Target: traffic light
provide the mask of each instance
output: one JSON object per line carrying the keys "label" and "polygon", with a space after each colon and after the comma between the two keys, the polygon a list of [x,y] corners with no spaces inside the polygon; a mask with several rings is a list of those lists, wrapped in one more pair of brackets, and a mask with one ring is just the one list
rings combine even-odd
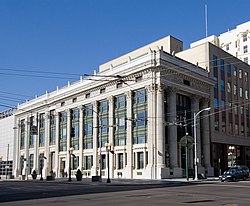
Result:
{"label": "traffic light", "polygon": [[71,127],[71,137],[75,137],[75,128],[73,127]]}

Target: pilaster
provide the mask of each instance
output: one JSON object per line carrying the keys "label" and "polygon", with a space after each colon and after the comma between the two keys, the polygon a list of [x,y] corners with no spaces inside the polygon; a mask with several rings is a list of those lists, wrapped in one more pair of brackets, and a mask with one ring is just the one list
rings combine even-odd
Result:
{"label": "pilaster", "polygon": [[[169,149],[170,159],[170,168],[173,169],[178,167],[178,161],[177,156],[178,158],[177,147],[177,127],[175,124],[168,126]],[[167,91],[168,106],[168,110],[167,112],[168,116],[167,121],[171,123],[175,123],[177,114],[176,111],[176,94],[177,90],[175,88],[169,87]]]}
{"label": "pilaster", "polygon": [[[132,121],[127,121],[127,136],[126,141],[127,159],[127,164],[125,169],[126,173],[126,177],[129,178],[133,178],[133,153],[132,146],[133,148],[132,134]],[[124,94],[126,95],[127,107],[127,118],[132,118],[132,91],[128,91]]]}

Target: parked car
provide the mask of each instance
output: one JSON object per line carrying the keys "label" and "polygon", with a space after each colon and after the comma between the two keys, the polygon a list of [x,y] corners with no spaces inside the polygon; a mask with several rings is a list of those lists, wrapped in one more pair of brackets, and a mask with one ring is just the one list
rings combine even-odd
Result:
{"label": "parked car", "polygon": [[234,181],[242,179],[242,180],[246,180],[249,176],[249,168],[247,166],[243,166],[239,165],[240,166],[235,166],[231,167],[226,171],[222,174],[224,175],[219,176],[219,179],[222,181],[220,182],[229,181]]}

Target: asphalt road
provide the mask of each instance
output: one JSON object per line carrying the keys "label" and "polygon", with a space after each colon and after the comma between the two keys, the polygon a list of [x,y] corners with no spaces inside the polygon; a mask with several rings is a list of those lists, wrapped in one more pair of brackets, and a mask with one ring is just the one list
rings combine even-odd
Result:
{"label": "asphalt road", "polygon": [[250,205],[250,197],[249,193],[250,189],[250,181],[228,182],[223,183],[216,181],[188,182],[177,182],[173,181],[155,182],[112,182],[111,184],[99,183],[95,183],[56,181],[50,182],[42,181],[2,181],[0,184],[0,205],[5,205],[26,206],[33,205],[37,206],[44,205],[48,206],[52,205],[69,206],[88,205],[93,206],[106,205],[113,206],[117,205],[121,206],[130,205],[130,206],[137,205],[194,205],[212,205],[235,206]]}

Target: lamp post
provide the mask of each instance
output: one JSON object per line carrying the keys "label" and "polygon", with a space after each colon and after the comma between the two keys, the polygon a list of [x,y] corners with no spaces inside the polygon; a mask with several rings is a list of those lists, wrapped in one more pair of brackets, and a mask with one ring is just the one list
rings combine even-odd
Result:
{"label": "lamp post", "polygon": [[69,155],[69,176],[68,181],[72,181],[71,176],[71,156],[73,156],[73,153],[74,149],[75,148],[71,147],[68,149]]}
{"label": "lamp post", "polygon": [[41,175],[40,179],[42,182],[43,178],[42,173],[43,165],[44,161],[43,163],[44,159],[48,159],[44,156],[44,151],[40,151],[40,175]]}
{"label": "lamp post", "polygon": [[107,183],[111,183],[110,176],[110,172],[109,168],[110,170],[109,165],[109,152],[111,152],[111,149],[112,143],[107,143],[105,144],[107,153],[107,159],[108,173]]}
{"label": "lamp post", "polygon": [[194,148],[195,156],[194,160],[195,166],[195,176],[194,180],[198,180],[198,172],[197,157],[197,136],[196,132],[197,134],[196,127],[196,119],[199,114],[204,111],[208,111],[211,110],[211,107],[207,107],[209,108],[205,108],[201,110],[196,113],[194,113]]}

